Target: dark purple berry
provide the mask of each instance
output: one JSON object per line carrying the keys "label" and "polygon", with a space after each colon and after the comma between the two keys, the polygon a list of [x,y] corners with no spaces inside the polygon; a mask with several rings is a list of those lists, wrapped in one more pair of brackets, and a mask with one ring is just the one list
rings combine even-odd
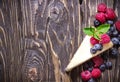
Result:
{"label": "dark purple berry", "polygon": [[94,26],[96,27],[100,25],[101,24],[98,20],[94,20]]}
{"label": "dark purple berry", "polygon": [[110,24],[112,26],[114,24],[113,20],[107,20],[107,24]]}
{"label": "dark purple berry", "polygon": [[96,82],[95,79],[92,78],[87,81],[89,82]]}
{"label": "dark purple berry", "polygon": [[101,64],[103,65],[100,65],[99,69],[103,72],[104,72],[106,68],[105,64]]}
{"label": "dark purple berry", "polygon": [[119,53],[118,49],[115,48],[111,48],[110,51],[110,56],[114,58],[118,57]]}
{"label": "dark purple berry", "polygon": [[106,65],[106,69],[110,69],[108,70],[112,69],[112,62],[106,62],[105,65]]}
{"label": "dark purple berry", "polygon": [[114,45],[119,45],[119,41],[118,38],[115,37],[110,40],[112,41]]}
{"label": "dark purple berry", "polygon": [[94,47],[96,50],[102,50],[103,49],[103,45],[101,44],[95,44]]}
{"label": "dark purple berry", "polygon": [[90,67],[89,69],[88,67],[88,71],[92,72],[93,68],[94,67]]}
{"label": "dark purple berry", "polygon": [[118,31],[116,29],[114,32],[113,30],[112,36],[114,36],[114,37],[118,36]]}
{"label": "dark purple berry", "polygon": [[90,49],[91,54],[94,54],[98,51],[93,47],[91,48]]}

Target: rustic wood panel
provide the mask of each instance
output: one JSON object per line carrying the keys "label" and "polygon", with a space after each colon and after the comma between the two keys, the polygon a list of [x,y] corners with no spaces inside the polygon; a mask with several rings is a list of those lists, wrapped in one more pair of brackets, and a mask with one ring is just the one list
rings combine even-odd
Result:
{"label": "rustic wood panel", "polygon": [[[98,3],[105,2],[109,7],[113,7],[115,10],[119,19],[120,19],[120,1],[118,0],[80,0],[81,1],[79,4],[79,0],[4,0],[0,0],[0,77],[0,82],[82,82],[80,76],[79,76],[81,69],[82,71],[82,66],[80,66],[72,70],[71,72],[67,73],[64,70],[67,65],[80,44],[80,43],[84,37],[82,30],[85,26],[93,25],[94,16],[96,12],[96,7]],[[110,59],[113,62],[114,66],[112,70],[113,71],[108,71],[104,72],[102,78],[97,82],[119,82],[120,70],[119,63],[120,59],[120,55],[116,60]]]}

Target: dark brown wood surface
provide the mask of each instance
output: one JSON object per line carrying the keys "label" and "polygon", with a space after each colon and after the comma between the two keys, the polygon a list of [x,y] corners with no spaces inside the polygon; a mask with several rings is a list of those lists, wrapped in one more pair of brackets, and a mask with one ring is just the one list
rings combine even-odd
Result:
{"label": "dark brown wood surface", "polygon": [[[74,53],[77,49],[81,42],[84,37],[84,35],[82,31],[83,28],[87,26],[93,25],[94,16],[96,12],[97,3],[98,4],[102,2],[106,3],[108,7],[114,8],[115,11],[118,17],[119,20],[120,18],[120,0],[83,0],[82,4],[79,3],[79,0],[0,0],[0,71],[0,77],[2,78],[0,82],[82,82],[80,76],[80,71],[82,70],[82,66],[80,66],[72,70],[71,72],[67,73],[65,72],[65,68],[71,59]],[[119,65],[120,59],[120,54],[119,56],[116,60],[114,59],[109,59],[113,64],[113,69],[109,71],[109,70],[103,73],[102,76],[98,82],[119,82],[120,80],[120,63]]]}

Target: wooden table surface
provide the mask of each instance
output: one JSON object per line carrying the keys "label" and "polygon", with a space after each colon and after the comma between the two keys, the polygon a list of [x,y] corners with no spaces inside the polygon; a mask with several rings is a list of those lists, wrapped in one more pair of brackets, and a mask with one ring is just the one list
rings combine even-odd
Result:
{"label": "wooden table surface", "polygon": [[[72,70],[71,72],[67,73],[65,72],[65,68],[70,61],[73,55],[79,46],[83,39],[85,35],[83,33],[83,28],[88,26],[93,25],[94,16],[96,13],[97,9],[97,5],[102,2],[106,3],[108,7],[110,7],[114,9],[118,17],[119,20],[120,18],[120,0],[83,0],[81,4],[80,5],[79,0],[0,0],[0,68],[1,72],[0,73],[0,77],[2,78],[0,82],[82,82],[80,77],[80,73],[82,70],[82,65]],[[120,56],[116,59],[109,59],[113,64],[113,69],[109,71],[109,70],[102,73],[102,76],[98,82],[120,82],[120,63],[119,65],[120,60]]]}

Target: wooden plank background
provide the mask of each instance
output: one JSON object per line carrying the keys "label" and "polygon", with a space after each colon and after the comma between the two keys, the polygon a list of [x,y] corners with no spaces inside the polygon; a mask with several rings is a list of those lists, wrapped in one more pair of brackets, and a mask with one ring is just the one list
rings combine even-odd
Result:
{"label": "wooden plank background", "polygon": [[[102,2],[106,3],[108,7],[110,7],[114,9],[118,17],[119,20],[120,18],[120,0],[83,0],[81,4],[80,5],[79,0],[0,0],[0,78],[1,82],[82,82],[80,76],[80,71],[82,70],[82,66],[80,66],[72,70],[71,72],[67,73],[64,70],[67,65],[80,44],[84,36],[82,29],[87,26],[93,25],[94,16],[96,12],[97,3],[98,4]],[[100,82],[119,82],[120,80],[120,63],[119,65],[120,59],[120,55],[116,60],[110,59],[108,60],[112,61],[113,65],[114,65],[112,70],[105,71],[102,75],[102,77],[97,81]]]}

